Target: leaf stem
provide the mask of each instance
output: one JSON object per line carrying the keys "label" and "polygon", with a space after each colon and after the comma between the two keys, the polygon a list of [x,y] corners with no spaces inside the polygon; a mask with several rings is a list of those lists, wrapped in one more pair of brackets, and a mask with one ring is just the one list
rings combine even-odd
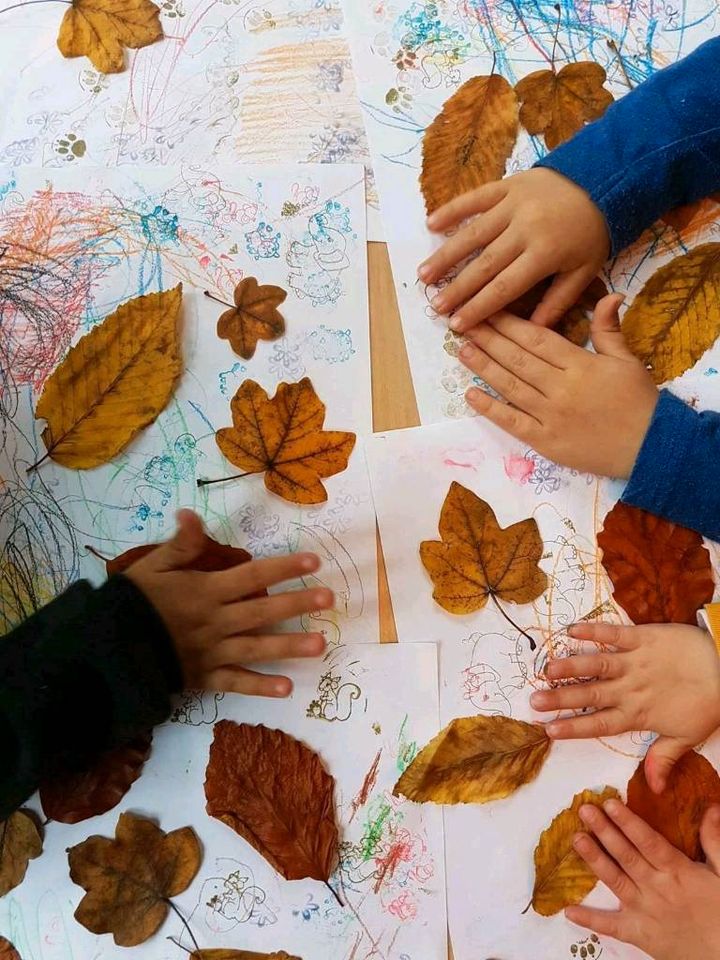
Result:
{"label": "leaf stem", "polygon": [[83,548],[90,554],[103,562],[107,563],[108,558],[95,549],[92,545],[85,544]]}
{"label": "leaf stem", "polygon": [[164,902],[173,910],[180,920],[188,935],[193,945],[196,952],[200,955],[201,953],[199,946],[190,926],[188,922],[173,901],[168,898],[165,898]]}
{"label": "leaf stem", "polygon": [[[26,469],[26,476],[37,470],[50,456],[49,450],[42,458],[32,465]],[[41,0],[32,0],[32,2],[41,2]]]}
{"label": "leaf stem", "polygon": [[531,899],[525,908],[521,913],[521,915],[525,915],[529,910],[532,905],[532,897]]}
{"label": "leaf stem", "polygon": [[23,0],[23,2],[17,3],[5,8],[0,9],[0,14],[6,13],[16,9],[42,3],[53,2],[60,2],[68,5],[72,5],[72,0]]}
{"label": "leaf stem", "polygon": [[345,909],[345,905],[339,895],[329,883],[328,881],[323,881],[328,890],[333,894],[333,896],[341,908]]}
{"label": "leaf stem", "polygon": [[179,940],[171,936],[167,936],[167,940],[177,947],[185,952],[185,953],[190,954],[191,952],[188,948],[183,945]]}
{"label": "leaf stem", "polygon": [[210,293],[209,291],[205,290],[203,295],[214,301],[231,309],[235,310],[236,307]]}
{"label": "leaf stem", "polygon": [[252,472],[247,472],[228,477],[213,479],[212,480],[206,479],[197,479],[196,482],[197,487],[201,487],[243,478],[252,475]]}
{"label": "leaf stem", "polygon": [[635,85],[630,78],[625,65],[623,58],[617,45],[612,38],[608,38],[606,42],[618,61],[621,71],[630,90],[634,89]]}
{"label": "leaf stem", "polygon": [[555,58],[558,42],[561,17],[561,8],[560,3],[557,3],[553,5],[557,13],[557,19],[553,42],[553,46],[551,56],[551,68],[554,74],[556,73],[555,64]]}
{"label": "leaf stem", "polygon": [[497,609],[510,625],[529,641],[531,651],[536,651],[536,643],[534,639],[509,616],[499,602],[493,591],[490,591],[490,595]]}

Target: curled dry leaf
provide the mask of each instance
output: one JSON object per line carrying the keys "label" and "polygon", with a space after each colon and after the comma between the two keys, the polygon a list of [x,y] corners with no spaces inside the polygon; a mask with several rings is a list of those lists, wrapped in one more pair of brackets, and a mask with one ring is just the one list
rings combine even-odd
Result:
{"label": "curled dry leaf", "polygon": [[36,823],[31,814],[23,810],[18,810],[0,824],[0,898],[21,883],[25,876],[29,861],[39,856],[42,851],[42,839]]}
{"label": "curled dry leaf", "polygon": [[247,277],[238,283],[234,293],[234,306],[223,313],[218,321],[217,330],[218,337],[229,340],[233,350],[244,359],[250,359],[254,355],[258,340],[272,341],[282,336],[285,331],[285,320],[277,308],[286,299],[287,293],[280,287],[272,285],[259,285],[255,277]]}
{"label": "curled dry leaf", "polygon": [[492,75],[475,77],[467,81],[444,104],[441,111],[425,131],[420,184],[428,215],[456,196],[504,176],[506,163],[512,152],[518,135],[518,107],[516,95],[509,83],[502,76]]}
{"label": "curled dry leaf", "polygon": [[622,329],[629,348],[651,371],[655,383],[660,384],[679,376],[692,367],[713,344],[720,333],[720,304],[717,293],[720,283],[720,243],[705,243],[660,267],[648,280],[623,317]]}
{"label": "curled dry leaf", "polygon": [[193,880],[201,864],[201,848],[194,832],[189,826],[166,834],[151,821],[128,813],[122,813],[117,823],[115,839],[93,836],[68,850],[71,879],[87,891],[75,912],[75,920],[95,934],[112,933],[116,944],[120,946],[134,946],[144,942],[158,930],[166,918],[170,898],[183,892]]}
{"label": "curled dry leaf", "polygon": [[136,49],[152,44],[163,37],[159,8],[149,0],[69,0],[71,6],[62,20],[57,42],[60,51],[65,58],[87,56],[99,72],[108,74],[122,72],[125,67],[124,48]]}
{"label": "curled dry leaf", "polygon": [[681,235],[692,225],[705,226],[717,219],[718,211],[717,207],[720,202],[720,194],[716,193],[707,198],[687,204],[676,207],[665,213],[661,218],[663,222],[672,227]]}
{"label": "curled dry leaf", "polygon": [[574,849],[573,840],[576,834],[586,829],[579,815],[580,808],[587,803],[601,806],[609,799],[619,797],[618,790],[606,786],[600,794],[588,789],[576,795],[571,805],[555,817],[548,828],[541,835],[534,853],[535,871],[535,882],[531,904],[535,912],[543,916],[551,916],[568,906],[580,903],[597,884],[597,878]]}
{"label": "curled dry leaf", "polygon": [[[191,569],[203,572],[217,572],[247,563],[253,559],[251,554],[246,550],[219,543],[205,533],[205,545],[202,551],[190,564]],[[108,576],[116,575],[124,572],[136,562],[155,550],[163,544],[148,544],[142,546],[134,547],[115,558],[106,560],[106,568]]]}
{"label": "curled dry leaf", "polygon": [[627,504],[618,502],[606,516],[603,526],[597,537],[598,546],[602,549],[602,564],[613,584],[613,596],[634,623],[696,623],[697,610],[712,600],[714,589],[710,557],[699,534]]}
{"label": "curled dry leaf", "polygon": [[[607,285],[597,276],[583,292],[578,301],[560,320],[553,329],[572,343],[584,347],[588,342],[590,336],[591,318],[598,301],[608,294]],[[528,320],[551,285],[553,278],[549,278],[537,284],[507,307],[507,311]]]}
{"label": "curled dry leaf", "polygon": [[[356,438],[354,433],[324,430],[325,406],[318,397],[310,380],[304,377],[299,383],[280,383],[273,399],[255,382],[249,379],[241,385],[231,403],[233,427],[220,429],[216,435],[217,444],[226,458],[248,474],[265,472],[265,484],[268,490],[293,503],[312,504],[327,501],[327,493],[321,481],[346,469]],[[201,486],[208,481],[198,481]]]}
{"label": "curled dry leaf", "polygon": [[190,960],[302,960],[299,957],[290,955],[283,951],[275,952],[268,954],[241,950],[223,949],[205,949],[194,952],[190,955]]}
{"label": "curled dry leaf", "polygon": [[4,937],[0,936],[0,960],[21,960],[20,956],[13,944]]}
{"label": "curled dry leaf", "polygon": [[603,85],[607,79],[605,69],[594,61],[567,64],[557,72],[553,69],[542,70],[531,73],[516,84],[515,91],[520,101],[520,121],[531,135],[544,135],[546,147],[551,150],[571,137],[588,122],[600,118],[614,100],[613,96]]}
{"label": "curled dry leaf", "polygon": [[123,450],[142,428],[153,422],[169,401],[182,368],[177,322],[182,299],[182,285],[171,290],[145,295],[126,302],[74,346],[47,381],[34,415],[47,421],[42,437],[48,456],[61,465],[77,469],[90,469],[106,463]]}
{"label": "curled dry leaf", "polygon": [[293,737],[281,731],[224,720],[215,725],[205,783],[208,814],[224,822],[248,842],[287,880],[310,878],[327,883],[337,861],[338,838],[333,797],[334,779],[326,772],[318,755]]}
{"label": "curled dry leaf", "polygon": [[705,858],[700,839],[700,827],[707,808],[713,804],[720,803],[720,777],[708,760],[696,752],[692,751],[685,754],[674,766],[665,789],[659,796],[651,791],[645,778],[644,761],[640,762],[628,784],[627,801],[629,808],[644,820],[690,859],[703,862]]}
{"label": "curled dry leaf", "polygon": [[108,811],[117,805],[140,775],[151,750],[152,731],[138,736],[129,743],[104,753],[90,770],[61,774],[46,780],[40,784],[40,798],[45,815],[48,819],[68,824],[77,823]]}
{"label": "curled dry leaf", "polygon": [[421,559],[434,584],[433,597],[440,606],[454,614],[468,614],[484,608],[490,598],[516,603],[528,603],[540,596],[547,587],[547,577],[538,565],[543,548],[536,520],[528,518],[503,529],[499,525],[491,506],[459,483],[453,482],[443,503],[439,524],[440,541],[422,541],[420,548]]}
{"label": "curled dry leaf", "polygon": [[548,755],[551,743],[542,726],[498,716],[476,716],[454,720],[420,752],[404,772],[393,789],[393,794],[419,802],[430,801],[447,804],[468,803],[484,803],[506,797],[536,778]]}

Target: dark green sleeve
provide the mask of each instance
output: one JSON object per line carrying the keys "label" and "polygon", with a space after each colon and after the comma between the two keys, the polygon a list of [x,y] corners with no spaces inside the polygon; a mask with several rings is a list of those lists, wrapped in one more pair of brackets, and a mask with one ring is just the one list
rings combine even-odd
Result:
{"label": "dark green sleeve", "polygon": [[170,694],[181,688],[181,670],[168,633],[155,610],[131,581],[120,575],[96,590],[86,582],[79,582],[0,641],[0,821],[35,792],[41,777],[60,769],[82,769],[100,752],[130,739],[166,719],[170,710]]}

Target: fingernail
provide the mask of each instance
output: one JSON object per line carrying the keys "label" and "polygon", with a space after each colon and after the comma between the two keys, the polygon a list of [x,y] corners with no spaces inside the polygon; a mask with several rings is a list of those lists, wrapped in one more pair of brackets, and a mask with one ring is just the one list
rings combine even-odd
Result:
{"label": "fingernail", "polygon": [[580,807],[579,814],[580,818],[585,822],[590,822],[597,819],[598,811],[594,805],[590,804],[587,804]]}
{"label": "fingernail", "polygon": [[463,321],[460,316],[456,316],[450,321],[449,325],[450,329],[455,332],[459,332],[463,326]]}
{"label": "fingernail", "polygon": [[319,609],[325,608],[331,605],[333,601],[333,596],[330,590],[318,590],[313,597],[313,601]]}
{"label": "fingernail", "polygon": [[552,738],[558,735],[561,729],[559,725],[555,723],[549,723],[545,727],[546,732],[550,738]]}
{"label": "fingernail", "polygon": [[434,229],[439,221],[439,218],[437,214],[434,213],[428,216],[426,220],[426,224],[429,229]]}
{"label": "fingernail", "polygon": [[610,799],[603,804],[604,809],[611,815],[616,815],[619,813],[621,806],[617,799]]}
{"label": "fingernail", "polygon": [[460,356],[464,358],[470,358],[475,352],[475,348],[473,344],[467,342],[463,344],[463,345],[460,351]]}
{"label": "fingernail", "polygon": [[299,647],[301,652],[307,654],[312,654],[321,653],[324,648],[324,639],[321,634],[312,634],[300,640]]}
{"label": "fingernail", "polygon": [[292,690],[292,682],[286,678],[285,679],[276,681],[273,686],[273,693],[279,697],[284,697],[289,695]]}
{"label": "fingernail", "polygon": [[558,667],[556,661],[551,661],[545,664],[544,672],[545,676],[552,679],[554,674],[557,672]]}
{"label": "fingernail", "polygon": [[427,280],[430,278],[432,271],[430,266],[427,262],[420,265],[417,272],[418,277],[422,280]]}
{"label": "fingernail", "polygon": [[316,569],[319,565],[319,559],[315,554],[307,553],[301,555],[300,561],[300,565],[303,570],[311,571]]}
{"label": "fingernail", "polygon": [[587,840],[587,834],[581,833],[576,833],[573,839],[573,847],[582,848],[585,844]]}
{"label": "fingernail", "polygon": [[472,387],[467,390],[465,395],[468,402],[472,403],[476,402],[480,399],[482,391],[476,387]]}
{"label": "fingernail", "polygon": [[568,628],[567,632],[568,636],[573,637],[577,636],[576,635],[577,630],[579,626],[578,624],[573,624]]}
{"label": "fingernail", "polygon": [[536,707],[541,707],[545,700],[545,695],[541,692],[537,691],[532,693],[530,697],[530,702],[531,706]]}

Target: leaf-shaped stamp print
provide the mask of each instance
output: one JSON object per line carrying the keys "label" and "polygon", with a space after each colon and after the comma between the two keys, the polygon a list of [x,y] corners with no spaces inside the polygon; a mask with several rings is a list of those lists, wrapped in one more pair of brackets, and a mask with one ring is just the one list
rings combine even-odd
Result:
{"label": "leaf-shaped stamp print", "polygon": [[[249,359],[253,357],[259,340],[273,341],[285,333],[285,319],[277,308],[285,301],[287,294],[281,287],[270,285],[259,285],[255,277],[246,277],[237,284],[234,294],[234,306],[224,304],[229,307],[218,320],[217,329],[218,338],[229,340],[233,351],[244,359]],[[205,295],[222,303],[218,299],[206,291]]]}
{"label": "leaf-shaped stamp print", "polygon": [[159,7],[148,0],[68,0],[71,8],[64,14],[57,41],[58,47],[63,56],[69,58],[87,56],[100,73],[115,73],[123,71],[125,67],[124,48],[137,49],[156,42],[163,37]]}

